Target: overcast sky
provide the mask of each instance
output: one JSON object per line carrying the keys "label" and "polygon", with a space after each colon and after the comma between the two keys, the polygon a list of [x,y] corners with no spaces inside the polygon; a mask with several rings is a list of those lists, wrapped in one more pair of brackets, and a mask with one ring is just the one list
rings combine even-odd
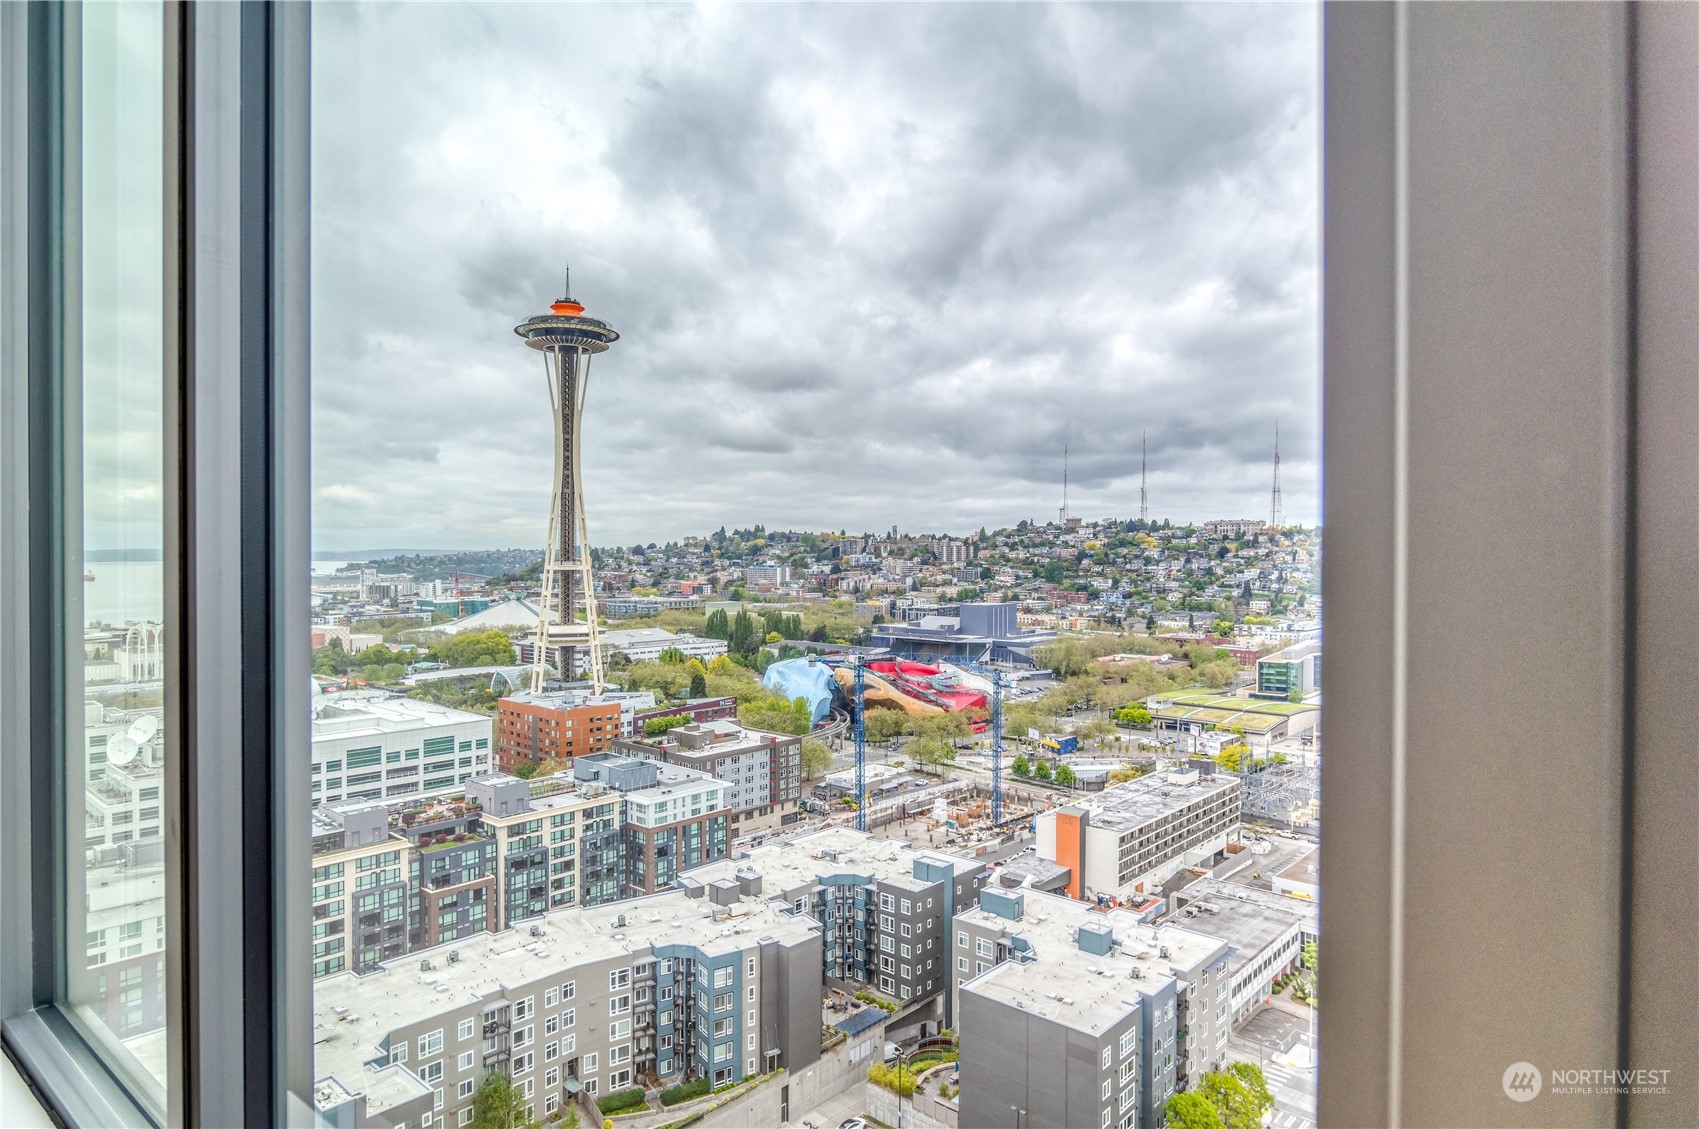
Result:
{"label": "overcast sky", "polygon": [[1317,19],[1304,5],[768,5],[642,6],[385,4],[314,9],[314,548],[541,546],[546,534],[551,436],[541,361],[511,331],[558,296],[569,261],[575,297],[623,336],[592,368],[584,461],[591,542],[662,541],[733,526],[964,531],[1056,516],[1067,444],[1075,515],[1137,516],[1140,430],[1148,431],[1152,517],[1267,516],[1276,419],[1286,520],[1317,519]]}

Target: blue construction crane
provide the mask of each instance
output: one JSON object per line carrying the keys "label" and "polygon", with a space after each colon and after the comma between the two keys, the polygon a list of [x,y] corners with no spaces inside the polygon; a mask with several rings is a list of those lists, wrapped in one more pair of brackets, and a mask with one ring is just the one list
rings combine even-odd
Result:
{"label": "blue construction crane", "polygon": [[862,658],[858,655],[854,661],[854,693],[855,782],[856,824],[858,831],[866,832],[867,826],[865,779],[866,757],[865,723],[864,668]]}
{"label": "blue construction crane", "polygon": [[[1006,675],[1003,670],[976,662],[951,658],[943,661],[962,669],[991,677],[993,690],[990,717],[992,740],[992,826],[1001,826],[1003,819],[1003,697],[1007,684]],[[857,655],[851,659],[854,669],[854,694],[855,786],[856,826],[859,831],[866,831],[867,800],[865,782],[866,758],[864,657]],[[888,652],[886,657],[910,662],[931,663],[938,661],[935,656],[925,656]]]}

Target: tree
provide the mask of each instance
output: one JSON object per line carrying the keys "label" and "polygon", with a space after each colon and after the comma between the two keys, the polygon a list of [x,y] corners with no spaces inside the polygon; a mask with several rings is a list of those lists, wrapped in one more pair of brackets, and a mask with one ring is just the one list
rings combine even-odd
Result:
{"label": "tree", "polygon": [[691,673],[688,693],[690,698],[704,698],[708,696],[707,680],[705,670],[700,670]]}
{"label": "tree", "polygon": [[485,1075],[473,1097],[473,1129],[540,1129],[539,1122],[533,1117],[522,1116],[522,1111],[529,1105],[519,1089],[513,1086],[509,1076],[501,1072],[490,1072]]}
{"label": "tree", "polygon": [[913,724],[908,716],[897,710],[885,708],[868,708],[865,712],[864,726],[867,739],[871,741],[884,741],[913,731]]}
{"label": "tree", "polygon": [[764,638],[765,644],[773,644],[783,642],[784,636],[776,631],[769,631]]}
{"label": "tree", "polygon": [[1319,975],[1318,962],[1319,953],[1317,942],[1312,940],[1304,945],[1301,956],[1302,965],[1307,970],[1304,978],[1304,987],[1305,993],[1313,1003],[1318,995],[1318,979]]}
{"label": "tree", "polygon": [[821,740],[810,737],[803,740],[801,747],[801,765],[804,779],[817,779],[830,770],[833,758],[831,751]]}
{"label": "tree", "polygon": [[1054,774],[1054,782],[1065,787],[1074,787],[1077,783],[1077,776],[1072,767],[1064,763],[1058,766]]}
{"label": "tree", "polygon": [[684,653],[679,647],[669,646],[661,650],[656,657],[656,661],[666,665],[682,664],[686,661]]}
{"label": "tree", "polygon": [[1113,785],[1123,783],[1140,778],[1152,771],[1148,765],[1135,763],[1109,772],[1107,778],[1108,784]]}
{"label": "tree", "polygon": [[671,715],[646,719],[643,724],[643,734],[647,737],[660,736],[674,728],[691,723],[692,719],[688,714]]}
{"label": "tree", "polygon": [[1053,774],[1049,761],[1039,760],[1034,769],[1034,777],[1039,780],[1046,781],[1051,781]]}
{"label": "tree", "polygon": [[1303,692],[1300,687],[1293,686],[1287,693],[1287,702],[1294,704],[1302,704],[1304,700]]}
{"label": "tree", "polygon": [[1222,1118],[1210,1101],[1197,1091],[1187,1091],[1174,1094],[1165,1105],[1164,1110],[1166,1129],[1225,1129]]}
{"label": "tree", "polygon": [[1229,1065],[1225,1072],[1205,1074],[1198,1091],[1216,1111],[1225,1129],[1260,1129],[1264,1115],[1273,1105],[1273,1098],[1261,1069],[1253,1063],[1236,1062]]}
{"label": "tree", "polygon": [[537,776],[540,766],[535,762],[523,761],[513,768],[512,775],[518,778],[527,780]]}
{"label": "tree", "polygon": [[1032,770],[1031,765],[1024,754],[1017,754],[1010,766],[1010,770],[1015,776],[1023,778],[1030,777]]}

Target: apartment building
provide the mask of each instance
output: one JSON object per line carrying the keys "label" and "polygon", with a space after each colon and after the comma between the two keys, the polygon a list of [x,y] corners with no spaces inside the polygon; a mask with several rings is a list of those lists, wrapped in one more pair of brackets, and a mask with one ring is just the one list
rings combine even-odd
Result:
{"label": "apartment building", "polygon": [[334,694],[320,694],[315,683],[312,701],[311,744],[311,794],[314,803],[367,799],[384,800],[458,792],[467,780],[491,771],[491,721],[490,717],[376,691],[350,691]]}
{"label": "apartment building", "polygon": [[315,984],[315,1067],[319,1112],[333,1124],[411,1129],[467,1125],[477,1085],[489,1070],[509,1074],[533,1115],[548,1118],[581,1093],[592,1097],[636,1084],[667,1084],[697,1076],[722,1084],[776,1069],[805,1070],[820,1055],[820,932],[814,920],[760,900],[742,902],[736,909],[674,890],[620,904],[552,912],[515,930],[483,935],[416,954],[417,961],[358,976],[346,972]]}
{"label": "apartment building", "polygon": [[1240,781],[1234,776],[1190,771],[1153,774],[1115,786],[1066,807],[1041,813],[1036,819],[1037,853],[1041,859],[1069,868],[1068,893],[1075,898],[1090,898],[1099,893],[1121,896],[1155,889],[1179,870],[1216,860],[1237,837],[1240,820]]}
{"label": "apartment building", "polygon": [[729,837],[728,785],[706,774],[649,759],[613,754],[599,754],[575,760],[572,771],[580,787],[602,785],[618,790],[622,803],[624,885],[626,895],[653,893],[672,885],[680,870],[725,858]]}
{"label": "apartment building", "polygon": [[778,585],[788,583],[791,579],[791,570],[789,566],[777,565],[759,565],[747,567],[742,571],[746,583],[753,586],[762,585]]}
{"label": "apartment building", "polygon": [[937,997],[937,1016],[945,1026],[953,1025],[949,999],[949,922],[956,913],[977,903],[989,873],[984,864],[933,850],[917,850],[904,841],[876,838],[849,828],[836,827],[743,851],[737,858],[687,872],[679,883],[687,890],[721,890],[753,881],[766,891],[766,897],[818,922],[822,930],[822,975],[828,985],[870,989],[901,1005]]}
{"label": "apartment building", "polygon": [[625,897],[622,839],[623,808],[620,794],[599,784],[574,784],[565,776],[531,782],[497,773],[468,782],[467,799],[479,803],[479,825],[495,843],[496,877],[491,928],[504,929],[554,909],[603,904]]}
{"label": "apartment building", "polygon": [[933,553],[943,565],[956,565],[966,563],[969,554],[968,544],[964,541],[937,538],[932,541],[931,546]]}
{"label": "apartment building", "polygon": [[[1101,977],[1140,968],[1140,981],[1150,962],[1165,967],[1175,982],[1176,1029],[1173,1045],[1173,1088],[1183,1090],[1224,1063],[1232,1019],[1229,1005],[1230,943],[1199,926],[1166,924],[1152,928],[1128,910],[1105,911],[1060,895],[1028,889],[1008,890],[995,887],[983,891],[978,905],[957,915],[954,922],[952,989],[958,1000],[954,1012],[961,1014],[960,994],[968,984],[1008,960],[1065,962]],[[1155,1060],[1146,1060],[1146,1077],[1156,1078]],[[1140,960],[1123,963],[1120,958],[1140,956]]]}
{"label": "apartment building", "polygon": [[767,733],[746,728],[730,719],[695,722],[675,728],[655,738],[638,737],[615,743],[616,750],[635,756],[658,760],[713,776],[728,785],[727,802],[734,837],[798,822],[801,815],[802,786],[801,737]]}
{"label": "apartment building", "polygon": [[161,1028],[165,1023],[164,966],[166,895],[161,838],[152,837],[90,852],[88,868],[72,867],[66,878],[79,885],[86,910],[86,967],[78,972],[85,980],[75,991],[76,998],[90,1008],[108,1030],[126,1038]]}
{"label": "apartment building", "polygon": [[580,688],[539,694],[525,693],[500,699],[495,720],[496,769],[512,774],[521,764],[553,762],[563,767],[575,757],[606,751],[616,740],[633,735],[637,713],[650,710],[656,705],[652,692],[606,691],[598,696]]}
{"label": "apartment building", "polygon": [[391,833],[389,807],[380,800],[351,800],[321,806],[312,813],[313,887],[313,967],[315,979],[350,969],[363,972],[410,952],[416,939],[417,888],[415,851],[406,838]]}
{"label": "apartment building", "polygon": [[958,918],[957,951],[1006,944],[1007,958],[959,984],[961,1123],[978,1127],[1091,1126],[1106,1129],[1155,1129],[1163,1124],[1165,1101],[1226,1060],[1227,944],[1220,939],[1176,928],[1157,933],[1125,911],[1080,913],[1076,904],[1052,895],[991,891],[976,916],[1008,923],[995,929],[984,920]]}

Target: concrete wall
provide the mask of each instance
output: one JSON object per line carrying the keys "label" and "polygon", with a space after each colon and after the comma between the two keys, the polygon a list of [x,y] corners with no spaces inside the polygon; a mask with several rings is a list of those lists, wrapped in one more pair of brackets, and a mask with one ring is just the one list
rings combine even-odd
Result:
{"label": "concrete wall", "polygon": [[881,1060],[885,1035],[883,1025],[879,1025],[825,1054],[811,1065],[795,1071],[786,1070],[744,1094],[707,1114],[698,1124],[706,1129],[747,1129],[751,1126],[777,1126],[782,1124],[781,1109],[788,1092],[788,1121],[793,1124],[814,1107],[854,1086],[865,1085],[868,1067]]}

